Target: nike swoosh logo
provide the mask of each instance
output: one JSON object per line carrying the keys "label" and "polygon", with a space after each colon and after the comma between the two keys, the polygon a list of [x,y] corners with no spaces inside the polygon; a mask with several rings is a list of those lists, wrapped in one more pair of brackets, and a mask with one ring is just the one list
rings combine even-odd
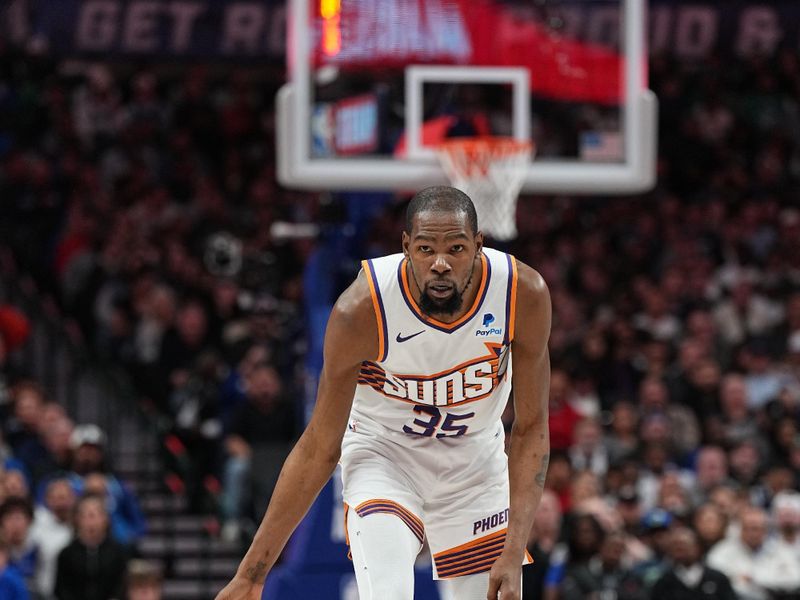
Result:
{"label": "nike swoosh logo", "polygon": [[425,332],[425,329],[414,334],[404,337],[399,333],[398,334],[396,338],[396,342],[401,343],[402,343],[411,339]]}

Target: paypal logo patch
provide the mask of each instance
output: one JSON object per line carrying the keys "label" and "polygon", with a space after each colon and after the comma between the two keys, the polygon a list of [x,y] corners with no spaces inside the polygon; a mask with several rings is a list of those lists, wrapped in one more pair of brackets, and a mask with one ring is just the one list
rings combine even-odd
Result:
{"label": "paypal logo patch", "polygon": [[491,327],[488,329],[484,329],[490,326],[495,320],[494,314],[490,313],[485,313],[483,316],[482,329],[477,330],[475,334],[477,336],[482,336],[482,337],[502,334],[502,328],[497,328]]}

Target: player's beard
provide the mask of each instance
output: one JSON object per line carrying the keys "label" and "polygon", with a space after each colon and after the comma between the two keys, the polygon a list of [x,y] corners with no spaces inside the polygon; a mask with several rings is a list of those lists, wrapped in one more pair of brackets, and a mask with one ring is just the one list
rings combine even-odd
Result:
{"label": "player's beard", "polygon": [[[428,283],[423,287],[418,285],[421,290],[419,305],[420,310],[425,314],[430,316],[441,315],[449,316],[457,312],[461,307],[463,303],[463,296],[465,292],[471,284],[473,276],[472,270],[468,279],[462,290],[459,290],[455,284],[453,286],[454,290],[452,295],[446,299],[442,300],[436,299],[428,293],[428,286],[436,282],[436,279]],[[412,275],[417,279],[411,265]]]}
{"label": "player's beard", "polygon": [[430,316],[439,315],[451,315],[458,311],[461,307],[463,302],[463,292],[454,287],[454,291],[452,295],[446,299],[442,300],[435,299],[427,293],[427,286],[421,293],[419,305],[422,312]]}

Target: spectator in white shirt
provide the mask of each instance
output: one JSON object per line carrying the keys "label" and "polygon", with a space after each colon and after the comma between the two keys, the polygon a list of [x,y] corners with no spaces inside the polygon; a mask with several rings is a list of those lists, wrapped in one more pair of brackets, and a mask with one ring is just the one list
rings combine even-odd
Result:
{"label": "spectator in white shirt", "polygon": [[779,324],[783,317],[783,307],[754,291],[753,285],[745,276],[741,276],[731,287],[730,298],[717,304],[714,310],[714,317],[723,340],[729,345],[733,346],[743,343],[747,337],[767,334],[771,328]]}
{"label": "spectator in white shirt", "polygon": [[707,561],[708,565],[727,575],[741,600],[768,600],[771,596],[771,592],[790,593],[800,589],[800,562],[791,550],[784,544],[776,540],[767,540],[767,515],[761,508],[749,507],[741,512],[741,532],[738,538],[723,540],[710,550]]}
{"label": "spectator in white shirt", "polygon": [[790,548],[794,551],[796,557],[800,561],[800,493],[793,491],[785,491],[777,493],[772,503],[772,516],[777,532],[777,537]]}
{"label": "spectator in white shirt", "polygon": [[55,583],[58,554],[71,542],[73,535],[72,516],[76,499],[76,495],[68,479],[64,478],[57,478],[48,483],[45,494],[44,505],[36,507],[29,537],[38,545],[39,553],[35,579],[38,590],[43,597],[48,599],[53,598]]}

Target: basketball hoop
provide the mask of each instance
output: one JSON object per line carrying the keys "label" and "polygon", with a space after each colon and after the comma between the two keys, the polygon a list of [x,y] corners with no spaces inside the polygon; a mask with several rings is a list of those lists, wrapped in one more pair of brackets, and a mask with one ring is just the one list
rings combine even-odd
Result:
{"label": "basketball hoop", "polygon": [[480,229],[487,235],[498,241],[512,240],[517,234],[515,219],[517,198],[521,189],[527,166],[533,154],[533,143],[506,137],[482,136],[484,137],[452,138],[438,146],[437,153],[443,168],[452,185],[466,193],[474,202],[478,216]]}

